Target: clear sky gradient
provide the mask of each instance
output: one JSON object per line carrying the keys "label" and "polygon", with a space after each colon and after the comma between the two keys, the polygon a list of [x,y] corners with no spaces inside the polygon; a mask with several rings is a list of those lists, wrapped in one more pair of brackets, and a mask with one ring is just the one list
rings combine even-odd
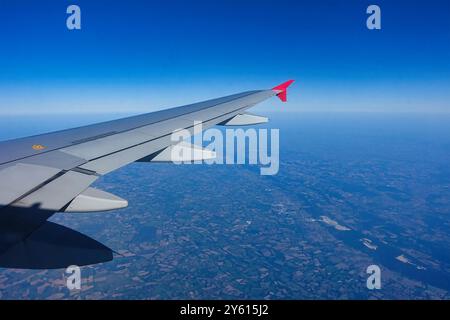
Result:
{"label": "clear sky gradient", "polygon": [[[290,103],[282,106],[274,100],[264,104],[261,110],[314,111],[357,111],[450,112],[450,2],[445,0],[409,1],[378,1],[221,0],[145,1],[53,0],[0,0],[0,114],[64,113],[138,113],[179,105],[246,90],[269,88],[290,78],[297,80],[290,93]],[[366,28],[366,7],[371,4],[380,5],[382,12],[382,30],[371,31]],[[82,14],[82,30],[70,31],[66,28],[66,7],[71,4],[80,5]]]}

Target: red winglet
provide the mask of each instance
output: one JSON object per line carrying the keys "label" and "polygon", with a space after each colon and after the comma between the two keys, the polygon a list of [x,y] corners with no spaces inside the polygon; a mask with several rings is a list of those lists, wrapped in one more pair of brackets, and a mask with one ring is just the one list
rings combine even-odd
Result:
{"label": "red winglet", "polygon": [[287,101],[287,88],[295,81],[293,80],[289,80],[271,89],[276,92],[277,92],[277,95],[283,103]]}

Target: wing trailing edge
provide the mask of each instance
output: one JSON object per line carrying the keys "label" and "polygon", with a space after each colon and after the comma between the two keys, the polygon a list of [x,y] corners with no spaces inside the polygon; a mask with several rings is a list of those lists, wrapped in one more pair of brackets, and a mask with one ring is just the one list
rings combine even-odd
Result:
{"label": "wing trailing edge", "polygon": [[255,125],[259,124],[266,123],[268,122],[268,118],[266,117],[246,113],[242,114],[239,114],[219,124],[219,125],[228,126],[240,126]]}

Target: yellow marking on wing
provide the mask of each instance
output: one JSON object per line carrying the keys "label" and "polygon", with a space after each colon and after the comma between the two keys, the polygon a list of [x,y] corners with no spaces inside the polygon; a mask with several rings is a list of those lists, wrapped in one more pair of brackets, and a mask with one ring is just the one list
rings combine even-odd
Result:
{"label": "yellow marking on wing", "polygon": [[42,150],[46,148],[45,146],[38,144],[36,144],[32,146],[32,149],[37,150]]}

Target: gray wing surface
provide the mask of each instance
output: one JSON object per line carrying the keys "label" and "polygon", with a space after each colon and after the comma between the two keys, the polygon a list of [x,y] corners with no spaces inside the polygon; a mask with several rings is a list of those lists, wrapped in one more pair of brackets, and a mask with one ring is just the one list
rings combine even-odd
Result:
{"label": "gray wing surface", "polygon": [[[193,130],[196,123],[200,120],[204,129],[223,123],[259,103],[278,94],[282,101],[287,87],[276,87],[270,90],[249,91],[203,102],[92,125],[7,141],[0,142],[0,255],[8,249],[29,238],[44,225],[48,218],[56,212],[65,211],[73,200],[85,192],[94,181],[99,177],[128,164],[162,151],[172,145],[171,136],[172,132],[181,129]],[[93,201],[88,196],[99,192],[86,192],[85,201]],[[104,203],[108,203],[108,196],[105,192]],[[115,203],[119,203],[116,196]]]}

